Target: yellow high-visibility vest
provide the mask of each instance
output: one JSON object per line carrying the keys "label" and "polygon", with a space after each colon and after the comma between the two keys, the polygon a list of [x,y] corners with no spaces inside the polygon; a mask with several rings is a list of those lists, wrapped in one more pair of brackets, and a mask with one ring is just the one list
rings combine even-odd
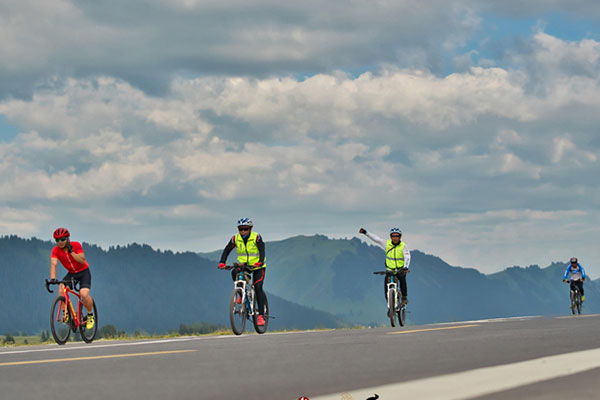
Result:
{"label": "yellow high-visibility vest", "polygon": [[237,259],[238,263],[246,263],[250,266],[252,271],[262,268],[266,268],[266,262],[260,267],[253,267],[253,263],[254,264],[260,261],[260,255],[258,247],[256,243],[256,239],[259,235],[255,232],[251,232],[249,237],[246,243],[242,237],[239,233],[235,235],[235,240],[237,255]]}
{"label": "yellow high-visibility vest", "polygon": [[404,249],[405,243],[401,241],[398,245],[394,246],[391,239],[388,239],[386,246],[386,268],[389,270],[396,270],[404,267]]}

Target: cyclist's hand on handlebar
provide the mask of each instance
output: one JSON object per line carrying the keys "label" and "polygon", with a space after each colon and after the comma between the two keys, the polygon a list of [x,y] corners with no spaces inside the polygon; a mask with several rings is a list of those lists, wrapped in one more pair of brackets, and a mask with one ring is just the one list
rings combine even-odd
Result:
{"label": "cyclist's hand on handlebar", "polygon": [[366,234],[367,232],[364,228],[360,228],[359,233],[362,234]]}
{"label": "cyclist's hand on handlebar", "polygon": [[264,265],[265,264],[261,262],[257,262],[253,264],[255,267],[259,267]]}
{"label": "cyclist's hand on handlebar", "polygon": [[224,263],[219,263],[218,266],[219,269],[224,269],[226,266],[226,264]]}
{"label": "cyclist's hand on handlebar", "polygon": [[51,284],[57,284],[58,282],[59,281],[55,278],[53,279],[48,280],[48,283]]}
{"label": "cyclist's hand on handlebar", "polygon": [[568,280],[567,279],[563,279],[563,282],[568,282]]}

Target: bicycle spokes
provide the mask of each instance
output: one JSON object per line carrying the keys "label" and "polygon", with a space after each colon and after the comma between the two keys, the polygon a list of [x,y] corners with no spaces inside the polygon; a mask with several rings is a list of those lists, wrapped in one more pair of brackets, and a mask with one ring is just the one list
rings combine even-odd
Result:
{"label": "bicycle spokes", "polygon": [[[83,313],[84,307],[80,311],[82,316],[81,323],[79,327],[81,336],[83,340],[87,343],[91,343],[94,339],[96,335],[97,331],[98,323],[98,315],[96,305],[94,300],[93,304],[92,313],[90,316],[87,312],[84,318]],[[90,328],[87,327],[87,323],[90,319],[93,323]]]}
{"label": "bicycle spokes", "polygon": [[233,332],[237,335],[241,335],[244,330],[247,317],[247,310],[246,306],[245,301],[240,301],[238,304],[238,299],[241,299],[243,296],[241,291],[237,287],[233,292],[230,301],[229,310],[230,322]]}
{"label": "bicycle spokes", "polygon": [[60,296],[55,299],[51,309],[51,331],[56,342],[61,345],[66,343],[70,335],[71,329],[74,323],[68,307],[65,307],[65,297]]}

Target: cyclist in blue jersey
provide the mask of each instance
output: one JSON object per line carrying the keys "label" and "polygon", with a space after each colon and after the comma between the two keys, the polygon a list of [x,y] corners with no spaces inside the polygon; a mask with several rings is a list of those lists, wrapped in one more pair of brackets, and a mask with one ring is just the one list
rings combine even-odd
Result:
{"label": "cyclist in blue jersey", "polygon": [[584,268],[578,263],[578,259],[575,257],[570,258],[570,265],[566,269],[564,274],[563,281],[566,282],[569,278],[571,281],[570,286],[572,291],[576,287],[578,288],[581,294],[581,301],[583,302],[585,299],[584,295],[583,282],[586,276]]}

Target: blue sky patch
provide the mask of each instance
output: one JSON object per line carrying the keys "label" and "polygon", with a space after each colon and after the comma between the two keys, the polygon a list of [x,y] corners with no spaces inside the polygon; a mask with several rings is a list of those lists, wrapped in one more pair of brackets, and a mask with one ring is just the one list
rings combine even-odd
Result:
{"label": "blue sky patch", "polygon": [[17,127],[8,123],[4,115],[0,113],[0,141],[4,141],[7,142],[12,140],[19,132]]}

